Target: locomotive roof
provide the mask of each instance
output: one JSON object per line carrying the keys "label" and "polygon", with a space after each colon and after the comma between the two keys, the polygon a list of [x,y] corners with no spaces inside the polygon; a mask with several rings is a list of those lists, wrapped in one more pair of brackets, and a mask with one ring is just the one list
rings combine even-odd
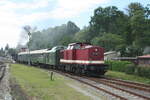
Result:
{"label": "locomotive roof", "polygon": [[90,43],[86,42],[78,42],[74,43],[70,43],[69,45],[81,44],[83,44],[92,45]]}
{"label": "locomotive roof", "polygon": [[148,55],[138,56],[138,58],[150,58],[150,54],[146,54]]}

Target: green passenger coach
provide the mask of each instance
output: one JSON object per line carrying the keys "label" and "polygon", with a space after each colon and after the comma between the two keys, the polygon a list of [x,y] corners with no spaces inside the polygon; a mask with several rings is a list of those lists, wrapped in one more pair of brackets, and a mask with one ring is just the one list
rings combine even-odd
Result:
{"label": "green passenger coach", "polygon": [[24,63],[28,63],[29,58],[30,59],[30,63],[34,65],[35,64],[41,64],[50,65],[54,66],[54,67],[59,65],[60,63],[60,56],[59,52],[60,53],[59,51],[65,49],[65,47],[63,46],[58,46],[54,47],[52,49],[48,49],[36,50],[28,52],[29,51],[25,52],[22,52],[18,54],[18,58],[20,62]]}
{"label": "green passenger coach", "polygon": [[59,51],[64,49],[66,47],[61,46],[58,46],[54,47],[50,50],[45,52],[44,55],[44,63],[50,65],[56,66],[60,64],[60,53],[59,55],[60,52]]}

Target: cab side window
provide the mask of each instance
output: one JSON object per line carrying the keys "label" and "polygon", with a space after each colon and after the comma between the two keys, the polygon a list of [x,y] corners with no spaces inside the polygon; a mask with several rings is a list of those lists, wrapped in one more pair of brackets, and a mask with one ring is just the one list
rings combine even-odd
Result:
{"label": "cab side window", "polygon": [[74,45],[74,49],[80,49],[80,45],[78,44],[76,45]]}

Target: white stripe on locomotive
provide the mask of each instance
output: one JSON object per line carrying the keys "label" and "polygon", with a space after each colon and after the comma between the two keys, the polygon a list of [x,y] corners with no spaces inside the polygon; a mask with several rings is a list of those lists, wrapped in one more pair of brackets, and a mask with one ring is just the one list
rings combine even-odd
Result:
{"label": "white stripe on locomotive", "polygon": [[65,63],[74,63],[87,64],[104,64],[104,61],[93,61],[81,60],[70,60],[60,59],[60,62]]}

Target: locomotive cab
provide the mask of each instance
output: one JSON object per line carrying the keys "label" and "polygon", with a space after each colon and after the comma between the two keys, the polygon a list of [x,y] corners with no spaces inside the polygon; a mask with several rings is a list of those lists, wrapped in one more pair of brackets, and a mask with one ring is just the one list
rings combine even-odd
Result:
{"label": "locomotive cab", "polygon": [[92,45],[88,43],[72,43],[70,44],[69,44],[67,49],[69,50],[70,49],[80,49],[86,47],[84,46]]}

